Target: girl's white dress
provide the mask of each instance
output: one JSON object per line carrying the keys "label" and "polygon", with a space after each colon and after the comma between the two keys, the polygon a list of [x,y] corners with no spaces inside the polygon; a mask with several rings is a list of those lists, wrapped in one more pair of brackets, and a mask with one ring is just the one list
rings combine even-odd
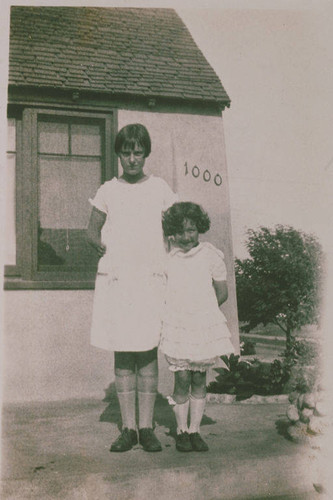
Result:
{"label": "girl's white dress", "polygon": [[221,281],[226,280],[226,270],[223,253],[208,242],[204,242],[185,253],[178,249],[173,249],[168,256],[167,269],[167,288],[165,306],[163,315],[162,332],[160,346],[161,351],[171,358],[194,362],[198,362],[214,358],[217,356],[234,352],[234,348],[230,339],[231,335],[227,325],[225,316],[219,308],[213,286],[212,280]]}
{"label": "girl's white dress", "polygon": [[106,246],[106,252],[99,262],[95,288],[91,334],[91,345],[112,351],[145,351],[156,347],[159,341],[161,325],[161,310],[165,288],[165,277],[164,272],[166,255],[160,214],[178,199],[166,182],[161,178],[150,176],[146,181],[130,184],[114,178],[106,182],[99,188],[95,198],[89,202],[99,210],[108,215],[102,230],[102,241]]}

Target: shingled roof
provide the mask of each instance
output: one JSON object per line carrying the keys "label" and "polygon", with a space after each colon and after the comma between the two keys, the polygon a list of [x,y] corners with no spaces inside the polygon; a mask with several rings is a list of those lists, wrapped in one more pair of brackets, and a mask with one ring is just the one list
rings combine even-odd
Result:
{"label": "shingled roof", "polygon": [[16,87],[31,87],[103,92],[119,95],[158,97],[215,102],[223,108],[230,105],[230,100],[218,77],[193,40],[188,30],[174,10],[168,9],[61,7],[29,7],[13,6],[11,13],[9,71],[9,85]]}

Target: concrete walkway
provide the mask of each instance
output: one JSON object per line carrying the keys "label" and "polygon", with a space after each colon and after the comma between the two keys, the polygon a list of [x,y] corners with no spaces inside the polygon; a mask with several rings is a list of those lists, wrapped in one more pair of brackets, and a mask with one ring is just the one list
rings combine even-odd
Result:
{"label": "concrete walkway", "polygon": [[68,500],[164,500],[281,499],[322,499],[323,495],[318,494],[313,485],[321,482],[311,446],[295,444],[287,440],[284,434],[287,422],[285,415],[287,403],[255,404],[234,403],[224,404],[208,403],[202,425],[202,434],[211,448],[208,453],[179,453],[174,448],[174,416],[165,398],[159,394],[155,409],[156,433],[163,445],[162,453],[146,453],[138,446],[126,453],[116,454],[108,452],[111,442],[117,437],[120,417],[118,404],[112,387],[104,401],[94,399],[7,405],[3,411],[2,480],[2,500],[32,499],[45,500],[57,499]]}

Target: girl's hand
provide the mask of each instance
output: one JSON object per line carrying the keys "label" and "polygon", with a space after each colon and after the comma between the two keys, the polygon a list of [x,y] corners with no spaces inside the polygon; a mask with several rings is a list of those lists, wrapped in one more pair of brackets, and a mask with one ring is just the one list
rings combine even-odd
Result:
{"label": "girl's hand", "polygon": [[100,243],[101,244],[97,244],[96,243],[95,248],[99,256],[100,257],[101,257],[105,254],[106,250],[106,246],[104,244]]}
{"label": "girl's hand", "polygon": [[88,242],[94,249],[98,253],[99,257],[101,257],[105,254],[106,250],[106,245],[105,245],[99,240],[93,239],[90,237],[89,239],[88,237]]}

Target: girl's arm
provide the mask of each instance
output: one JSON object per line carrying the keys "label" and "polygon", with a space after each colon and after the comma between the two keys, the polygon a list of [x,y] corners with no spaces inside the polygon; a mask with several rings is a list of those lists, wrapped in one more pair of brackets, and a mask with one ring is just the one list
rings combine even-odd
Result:
{"label": "girl's arm", "polygon": [[219,306],[221,305],[227,300],[228,296],[228,292],[227,283],[224,279],[224,281],[215,281],[213,278],[213,286],[215,290],[216,295],[218,304]]}
{"label": "girl's arm", "polygon": [[101,243],[101,230],[105,222],[106,218],[106,214],[95,207],[93,207],[90,218],[89,224],[87,230],[87,240],[90,245],[94,247],[100,257],[102,257],[105,253],[106,249],[105,245]]}

